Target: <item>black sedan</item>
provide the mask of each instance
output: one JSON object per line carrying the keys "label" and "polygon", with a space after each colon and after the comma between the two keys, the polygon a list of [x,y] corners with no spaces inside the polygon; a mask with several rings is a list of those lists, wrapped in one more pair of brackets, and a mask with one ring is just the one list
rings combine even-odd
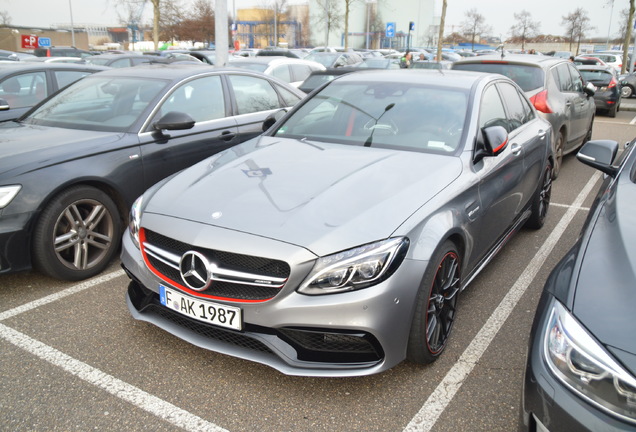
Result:
{"label": "black sedan", "polygon": [[0,65],[0,122],[18,118],[39,102],[62,88],[87,75],[108,69],[100,66],[62,63],[30,63],[17,61],[13,63],[7,63]]}
{"label": "black sedan", "polygon": [[615,71],[611,66],[594,66],[582,65],[577,67],[583,78],[588,82],[590,82],[596,86],[596,90],[594,94],[594,99],[597,111],[601,111],[605,113],[610,117],[615,117],[617,112],[620,108],[621,96],[621,86]]}
{"label": "black sedan", "polygon": [[135,198],[156,182],[215,153],[260,134],[264,120],[272,110],[292,106],[304,96],[302,92],[275,79],[251,72],[213,69],[206,65],[141,65],[133,68],[113,69],[87,77],[53,96],[20,120],[0,123],[0,273],[27,269],[34,265],[51,276],[75,281],[91,276],[102,270],[117,251],[121,236],[122,221]]}
{"label": "black sedan", "polygon": [[607,174],[578,241],[555,268],[546,283],[533,324],[525,377],[522,417],[525,429],[531,431],[619,431],[636,430],[636,324],[634,317],[636,299],[636,222],[635,216],[636,188],[635,181],[636,159],[636,139],[624,151],[621,160],[613,164],[619,145],[612,141],[592,141],[585,144],[578,154],[579,160]]}

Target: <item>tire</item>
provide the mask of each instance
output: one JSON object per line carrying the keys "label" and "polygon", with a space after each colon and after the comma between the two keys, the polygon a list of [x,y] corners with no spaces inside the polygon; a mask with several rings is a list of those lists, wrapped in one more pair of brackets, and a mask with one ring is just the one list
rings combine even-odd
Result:
{"label": "tire", "polygon": [[617,109],[618,109],[617,105],[614,105],[613,107],[608,110],[607,115],[611,118],[615,118],[617,113]]}
{"label": "tire", "polygon": [[629,85],[623,85],[621,89],[621,96],[624,98],[629,98],[633,95],[634,91],[633,87]]}
{"label": "tire", "polygon": [[563,160],[563,155],[565,138],[563,132],[559,132],[557,137],[557,141],[555,144],[554,165],[552,171],[553,179],[556,179],[559,175]]}
{"label": "tire", "polygon": [[539,229],[543,227],[549,208],[551,198],[552,180],[553,179],[552,168],[550,161],[548,161],[545,168],[540,184],[532,199],[531,210],[531,215],[525,224],[528,228],[535,229]]}
{"label": "tire", "polygon": [[35,227],[32,246],[34,265],[37,269],[54,278],[75,281],[91,277],[101,272],[109,263],[118,249],[121,241],[121,224],[117,207],[109,196],[96,188],[85,186],[77,186],[66,190],[54,198],[44,209]]}
{"label": "tire", "polygon": [[411,325],[407,350],[407,359],[418,364],[428,364],[436,360],[442,353],[445,348],[453,326],[461,280],[460,275],[461,262],[455,245],[447,240],[434,254],[425,272],[423,280],[418,292],[414,316]]}

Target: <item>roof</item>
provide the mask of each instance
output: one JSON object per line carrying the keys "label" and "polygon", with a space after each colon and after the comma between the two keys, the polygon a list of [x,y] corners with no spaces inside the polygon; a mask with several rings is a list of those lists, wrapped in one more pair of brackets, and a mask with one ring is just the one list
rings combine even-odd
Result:
{"label": "roof", "polygon": [[543,55],[525,54],[507,54],[502,57],[500,53],[493,55],[486,55],[474,57],[466,57],[456,61],[455,64],[475,63],[494,62],[502,62],[519,64],[536,65],[544,68],[546,67],[550,67],[555,64],[566,62],[568,61],[567,59]]}
{"label": "roof", "polygon": [[5,76],[17,72],[33,70],[53,69],[58,70],[82,70],[105,71],[110,69],[106,67],[86,64],[63,63],[31,62],[25,62],[17,61],[15,62],[9,62],[0,64],[0,76]]}

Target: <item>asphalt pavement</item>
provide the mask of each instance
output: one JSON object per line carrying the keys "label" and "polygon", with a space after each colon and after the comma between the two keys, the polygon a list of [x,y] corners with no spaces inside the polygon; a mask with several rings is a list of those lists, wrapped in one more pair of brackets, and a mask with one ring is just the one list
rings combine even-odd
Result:
{"label": "asphalt pavement", "polygon": [[620,105],[619,110],[626,111],[636,111],[636,98],[622,98],[621,101]]}

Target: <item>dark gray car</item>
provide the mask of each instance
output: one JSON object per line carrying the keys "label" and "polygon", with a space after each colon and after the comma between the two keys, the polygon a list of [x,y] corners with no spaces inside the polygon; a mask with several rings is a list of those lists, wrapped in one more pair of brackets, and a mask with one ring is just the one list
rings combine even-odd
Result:
{"label": "dark gray car", "polygon": [[583,144],[591,139],[593,123],[596,108],[593,96],[593,86],[588,86],[575,66],[568,60],[551,56],[516,54],[502,56],[498,54],[468,58],[455,62],[451,69],[496,73],[508,76],[520,86],[543,117],[552,124],[555,161],[553,173],[556,179],[560,170],[563,156],[578,149]]}
{"label": "dark gray car", "polygon": [[122,263],[132,280],[128,290],[128,308],[136,319],[148,321],[185,340],[211,350],[267,364],[287,374],[325,376],[365,375],[385,371],[405,359],[424,364],[436,360],[444,351],[455,319],[458,295],[520,226],[541,227],[547,214],[551,194],[550,124],[539,116],[521,90],[509,79],[500,75],[447,71],[384,70],[359,72],[341,76],[307,98],[262,136],[215,155],[151,188],[133,204],[128,234],[123,237]]}
{"label": "dark gray car", "polygon": [[635,219],[636,185],[636,141],[632,141],[616,162],[619,145],[611,141],[592,141],[585,144],[577,156],[581,161],[607,174],[576,244],[557,265],[548,278],[536,312],[531,334],[525,375],[522,411],[523,429],[529,431],[636,431],[636,322],[634,318],[636,307],[636,223]]}

